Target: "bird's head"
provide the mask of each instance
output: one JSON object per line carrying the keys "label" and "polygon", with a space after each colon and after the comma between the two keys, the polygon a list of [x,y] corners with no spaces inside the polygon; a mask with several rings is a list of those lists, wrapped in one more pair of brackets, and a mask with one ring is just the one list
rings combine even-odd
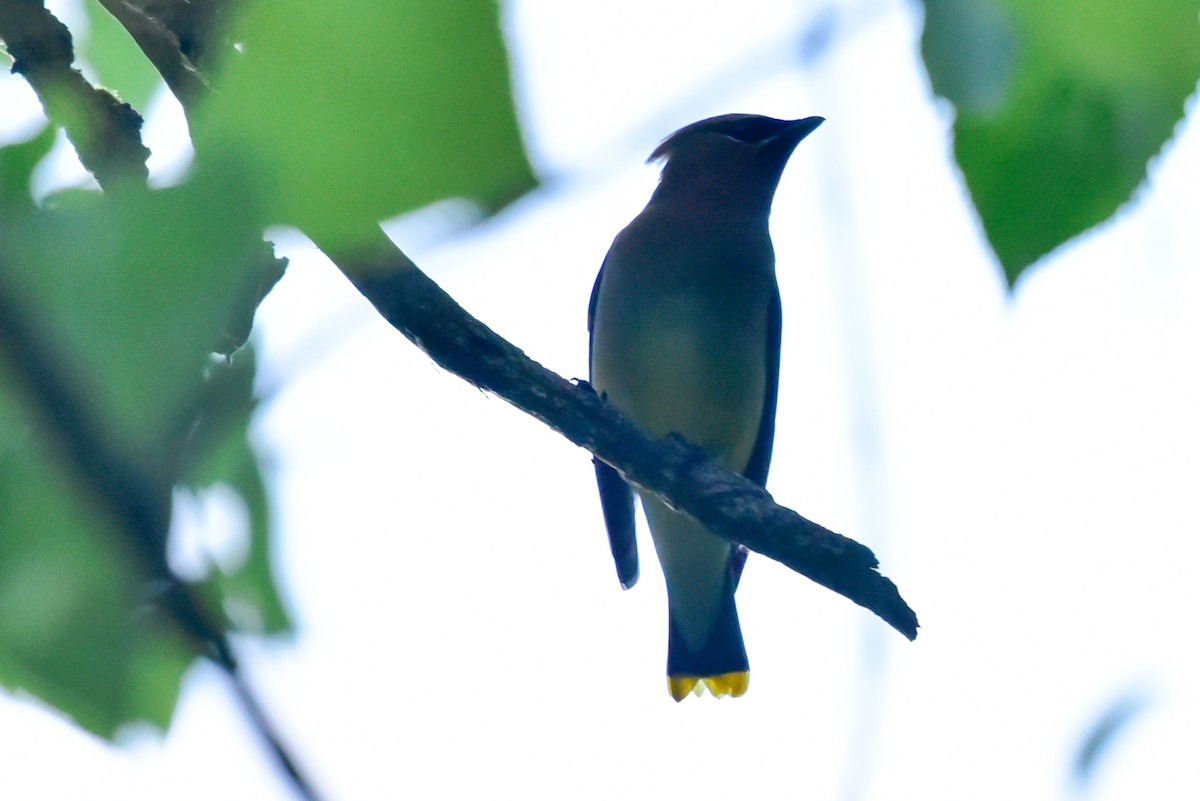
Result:
{"label": "bird's head", "polygon": [[824,118],[815,116],[797,120],[782,120],[753,114],[727,114],[702,120],[684,127],[667,137],[650,156],[648,163],[665,158],[658,194],[688,193],[728,199],[738,203],[765,203],[768,208],[788,159],[799,142],[824,122]]}

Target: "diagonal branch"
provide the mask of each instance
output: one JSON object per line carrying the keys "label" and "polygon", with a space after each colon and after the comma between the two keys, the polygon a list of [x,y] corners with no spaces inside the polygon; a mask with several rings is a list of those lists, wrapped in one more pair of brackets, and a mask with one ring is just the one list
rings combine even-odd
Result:
{"label": "diagonal branch", "polygon": [[911,640],[917,637],[917,616],[902,599],[894,583],[877,571],[878,561],[868,547],[822,527],[775,503],[767,492],[743,477],[727,471],[708,461],[698,449],[675,437],[654,438],[591,392],[542,367],[466,312],[376,228],[368,246],[353,251],[318,242],[354,285],[394,327],[448,370],[480,388],[495,393],[618,469],[630,482],[655,493],[724,538],[776,560],[875,613]]}
{"label": "diagonal branch", "polygon": [[[172,92],[188,111],[210,88],[209,81],[200,66],[193,60],[191,51],[181,43],[182,32],[175,29],[162,15],[157,15],[143,3],[136,3],[129,0],[99,0],[100,4],[124,27],[163,78]],[[187,3],[169,4],[165,8],[155,7],[160,11],[171,10],[177,5],[184,9],[207,7]]]}
{"label": "diagonal branch", "polygon": [[41,0],[0,0],[0,37],[13,60],[12,71],[25,77],[40,99],[50,119],[63,126],[81,161],[103,188],[111,190],[124,182],[144,185],[148,175],[146,163],[150,151],[141,142],[142,117],[134,109],[105,90],[93,87],[73,65],[74,55],[72,39],[69,30],[45,8]]}
{"label": "diagonal branch", "polygon": [[[395,327],[447,369],[483,389],[491,390],[617,468],[628,480],[663,497],[668,503],[689,513],[719,535],[772,558],[869,609],[909,638],[916,637],[917,619],[892,582],[877,571],[878,561],[869,549],[775,504],[766,492],[741,476],[728,472],[705,460],[696,449],[679,439],[656,440],[587,391],[541,367],[459,307],[376,229],[369,247],[349,253],[327,245],[325,249],[355,285]],[[181,42],[173,27],[128,0],[104,0],[104,4],[132,33],[183,101],[208,89],[185,54],[173,52]],[[70,37],[36,0],[0,0],[0,10],[11,4],[40,9],[45,18],[39,35],[59,44],[59,55],[51,61],[70,73]]]}

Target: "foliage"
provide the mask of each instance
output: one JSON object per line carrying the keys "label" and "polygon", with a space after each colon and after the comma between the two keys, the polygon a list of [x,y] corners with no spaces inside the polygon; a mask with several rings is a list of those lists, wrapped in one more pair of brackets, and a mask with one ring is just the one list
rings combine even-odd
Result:
{"label": "foliage", "polygon": [[[121,184],[104,193],[72,189],[33,204],[30,191],[31,172],[55,141],[52,125],[33,138],[0,151],[0,413],[0,682],[43,698],[98,735],[111,736],[127,721],[168,724],[182,676],[198,648],[161,602],[157,562],[166,565],[166,530],[154,532],[156,557],[148,560],[133,542],[147,533],[121,514],[119,495],[67,441],[82,431],[88,449],[128,468],[138,488],[166,511],[180,494],[223,483],[237,492],[247,519],[245,560],[227,571],[213,565],[193,589],[229,630],[282,633],[289,623],[270,571],[270,509],[260,463],[248,439],[254,371],[251,349],[218,359],[244,341],[254,307],[279,270],[262,252],[261,232],[272,222],[304,223],[329,237],[450,195],[467,195],[495,208],[531,186],[533,178],[518,139],[496,6],[487,0],[449,4],[274,3],[251,6],[230,29],[247,56],[225,47],[219,74],[204,76],[221,91],[190,116],[200,155],[183,185],[159,190]],[[86,49],[102,81],[126,101],[147,102],[157,81],[144,54],[103,7],[88,0],[92,34]],[[80,403],[77,416],[64,413],[57,392]],[[141,8],[165,14],[171,3],[145,4]],[[360,58],[366,52],[385,54],[387,60]]]}
{"label": "foliage", "polygon": [[220,92],[209,96],[196,132],[200,159],[236,149],[266,188],[270,221],[296,224],[322,241],[348,236],[385,218],[448,197],[469,197],[494,210],[534,186],[517,127],[497,7],[488,2],[370,4],[371,8],[327,2],[310,3],[264,3],[251,6],[230,35],[244,47],[244,57],[228,53]]}
{"label": "foliage", "polygon": [[[94,479],[108,456],[83,465],[63,442],[62,425],[77,425],[99,453],[112,453],[135,468],[139,488],[167,507],[176,482],[200,487],[222,482],[251,489],[258,471],[245,446],[245,426],[253,407],[247,382],[233,398],[214,392],[250,355],[228,364],[210,360],[231,315],[251,286],[244,266],[258,235],[250,220],[222,200],[222,193],[240,184],[237,172],[192,181],[181,188],[114,193],[69,192],[51,199],[43,209],[26,203],[28,170],[49,138],[42,134],[26,147],[3,150],[4,204],[0,224],[0,290],[3,294],[4,372],[0,374],[0,577],[0,681],[26,689],[67,711],[89,729],[109,736],[127,720],[146,719],[165,726],[188,658],[185,645],[155,610],[154,589],[126,535]],[[210,574],[210,589],[221,604],[253,603],[261,631],[282,631],[287,621],[265,568],[267,529],[264,496],[242,494],[253,522],[251,557],[231,575]],[[220,427],[199,425],[212,418],[226,418]],[[80,417],[74,418],[73,404],[82,398]],[[65,392],[45,388],[61,382]]]}
{"label": "foliage", "polygon": [[955,105],[955,155],[988,238],[1012,286],[1027,267],[1064,242],[1112,216],[1145,178],[1147,162],[1169,141],[1200,75],[1200,5],[1194,0],[1114,0],[1100,4],[1068,0],[925,0],[926,18],[922,50],[934,91]]}

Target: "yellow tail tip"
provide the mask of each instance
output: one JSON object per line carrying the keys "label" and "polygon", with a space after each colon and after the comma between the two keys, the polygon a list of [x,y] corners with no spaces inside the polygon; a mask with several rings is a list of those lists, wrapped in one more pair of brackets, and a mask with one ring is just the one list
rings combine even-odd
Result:
{"label": "yellow tail tip", "polygon": [[726,696],[739,697],[743,695],[748,688],[749,680],[749,671],[740,671],[706,677],[688,676],[668,676],[668,688],[671,695],[677,702],[683,700],[690,692],[701,696],[705,687],[717,698]]}

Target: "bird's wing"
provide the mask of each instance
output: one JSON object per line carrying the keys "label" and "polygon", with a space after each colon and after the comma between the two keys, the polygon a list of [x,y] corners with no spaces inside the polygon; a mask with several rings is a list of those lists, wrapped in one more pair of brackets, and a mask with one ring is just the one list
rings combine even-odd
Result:
{"label": "bird's wing", "polygon": [[[621,586],[626,590],[635,585],[639,576],[639,564],[636,537],[633,491],[621,476],[614,468],[594,457],[594,463],[601,504],[611,550]],[[595,311],[604,270],[603,264],[593,287],[588,310],[589,354],[589,378],[591,373],[592,359],[592,339]]]}
{"label": "bird's wing", "polygon": [[768,322],[766,357],[766,383],[763,406],[756,441],[744,473],[748,478],[761,486],[765,486],[768,474],[772,452],[778,392],[781,340],[782,315],[780,294],[777,287],[773,294]]}
{"label": "bird's wing", "polygon": [[[776,286],[772,299],[768,322],[766,364],[766,383],[763,406],[756,441],[744,473],[751,480],[765,488],[772,453],[778,392],[781,341],[782,315],[780,294]],[[734,589],[737,587],[748,556],[748,549],[739,543],[730,553],[729,569]]]}

